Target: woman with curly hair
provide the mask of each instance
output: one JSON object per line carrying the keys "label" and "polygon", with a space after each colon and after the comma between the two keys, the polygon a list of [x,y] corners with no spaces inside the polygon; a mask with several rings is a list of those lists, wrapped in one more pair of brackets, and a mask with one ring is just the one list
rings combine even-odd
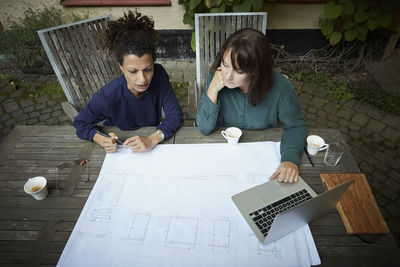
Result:
{"label": "woman with curly hair", "polygon": [[[116,126],[122,130],[132,130],[147,126],[157,126],[155,132],[148,137],[134,136],[125,140],[123,144],[126,148],[130,148],[134,152],[143,152],[151,149],[160,142],[171,137],[179,128],[183,119],[183,115],[178,104],[177,99],[172,90],[168,75],[162,66],[154,63],[156,56],[156,45],[158,34],[154,27],[154,22],[146,16],[142,16],[140,13],[130,11],[118,20],[108,22],[105,34],[105,45],[108,50],[113,53],[118,63],[123,75],[107,84],[94,94],[86,107],[82,109],[74,120],[77,135],[83,140],[92,140],[102,146],[107,153],[116,151],[118,138],[114,133],[109,133],[111,138],[99,134],[96,123],[104,120],[104,125],[111,125]],[[162,111],[164,111],[165,119],[161,122]]]}
{"label": "woman with curly hair", "polygon": [[207,88],[202,97],[196,117],[199,130],[206,135],[210,134],[216,127],[221,126],[229,127],[233,126],[245,129],[261,129],[277,127],[282,123],[284,130],[280,147],[281,163],[270,179],[278,178],[280,182],[294,183],[298,180],[299,173],[298,169],[299,159],[303,151],[306,132],[306,127],[299,102],[294,90],[287,78],[273,69],[269,43],[265,35],[258,31],[251,29],[242,29],[231,35],[223,44],[217,56],[213,66],[214,74],[207,83]]}

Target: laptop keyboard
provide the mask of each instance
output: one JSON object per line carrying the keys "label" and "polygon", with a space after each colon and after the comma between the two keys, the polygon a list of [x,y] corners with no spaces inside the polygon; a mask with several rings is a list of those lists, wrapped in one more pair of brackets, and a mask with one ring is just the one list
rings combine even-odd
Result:
{"label": "laptop keyboard", "polygon": [[266,237],[270,228],[275,217],[279,214],[312,198],[312,196],[304,189],[292,194],[287,197],[277,201],[271,204],[250,213],[249,216],[251,217],[263,234]]}

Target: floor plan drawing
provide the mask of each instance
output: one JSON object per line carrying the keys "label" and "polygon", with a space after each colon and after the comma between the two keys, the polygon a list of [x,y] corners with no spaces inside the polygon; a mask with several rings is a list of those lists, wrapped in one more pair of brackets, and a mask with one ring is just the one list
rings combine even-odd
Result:
{"label": "floor plan drawing", "polygon": [[196,242],[197,234],[199,223],[198,218],[194,218],[177,216],[171,216],[169,222],[167,233],[166,235],[165,246],[183,245],[192,248],[196,247]]}
{"label": "floor plan drawing", "polygon": [[230,246],[230,223],[228,219],[224,220],[216,220],[214,221],[214,225],[212,239],[212,246],[213,248],[224,249],[228,250]]}
{"label": "floor plan drawing", "polygon": [[128,235],[128,239],[131,241],[137,242],[138,243],[143,244],[144,241],[146,237],[147,231],[148,233],[149,222],[151,217],[150,214],[144,213],[135,213],[134,218]]}
{"label": "floor plan drawing", "polygon": [[135,154],[121,148],[115,153],[107,154],[99,176],[59,261],[58,266],[309,266],[319,259],[308,225],[267,246],[261,244],[251,231],[231,200],[231,196],[253,186],[267,181],[279,163],[279,144],[271,142],[240,144],[234,149],[221,144],[189,145],[160,145],[150,152]]}

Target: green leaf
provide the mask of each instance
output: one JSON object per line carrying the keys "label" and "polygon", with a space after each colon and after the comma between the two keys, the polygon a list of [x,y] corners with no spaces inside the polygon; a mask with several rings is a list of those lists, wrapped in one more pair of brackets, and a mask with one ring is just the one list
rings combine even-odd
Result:
{"label": "green leaf", "polygon": [[196,40],[195,31],[192,31],[191,42],[191,47],[194,53],[196,50]]}
{"label": "green leaf", "polygon": [[357,10],[355,14],[354,15],[354,21],[357,23],[361,23],[367,20],[368,18],[368,13],[362,10]]}
{"label": "green leaf", "polygon": [[323,35],[327,37],[330,36],[334,29],[334,24],[328,21],[323,21],[321,24],[321,31]]}
{"label": "green leaf", "polygon": [[204,0],[204,2],[207,8],[217,7],[221,5],[222,1],[223,0]]}
{"label": "green leaf", "polygon": [[333,32],[329,38],[329,41],[332,46],[333,46],[340,42],[341,38],[342,38],[342,34],[338,32]]}
{"label": "green leaf", "polygon": [[365,2],[365,0],[361,0],[358,4],[357,10],[362,11],[366,11],[364,10],[368,9],[368,3]]}
{"label": "green leaf", "polygon": [[242,0],[244,1],[240,3],[233,6],[233,11],[236,12],[250,12],[251,10],[251,4],[250,0]]}
{"label": "green leaf", "polygon": [[357,38],[359,41],[365,41],[366,39],[366,37],[364,36],[358,35]]}
{"label": "green leaf", "polygon": [[225,12],[225,7],[226,9],[225,3],[222,3],[222,5],[218,7],[214,7],[210,9],[210,13],[221,13]]}
{"label": "green leaf", "polygon": [[195,16],[195,12],[196,14],[195,10],[187,10],[187,12],[186,12],[189,16],[194,18]]}
{"label": "green leaf", "polygon": [[302,71],[298,72],[297,72],[292,75],[293,78],[299,81],[302,81],[302,77],[303,73]]}
{"label": "green leaf", "polygon": [[392,15],[391,13],[387,13],[385,12],[379,19],[378,17],[378,22],[380,26],[387,28],[387,27],[391,26],[392,22]]}
{"label": "green leaf", "polygon": [[185,13],[183,17],[183,23],[186,24],[187,24],[193,27],[194,29],[194,17],[191,16],[187,13]]}
{"label": "green leaf", "polygon": [[350,0],[345,0],[344,3],[344,12],[346,15],[350,15],[354,14],[355,10],[355,4]]}
{"label": "green leaf", "polygon": [[202,0],[190,0],[189,9],[193,10],[194,9],[200,4]]}
{"label": "green leaf", "polygon": [[377,20],[369,19],[367,21],[367,26],[370,31],[374,31],[379,25]]}
{"label": "green leaf", "polygon": [[354,40],[357,36],[357,32],[353,29],[348,29],[350,30],[346,30],[344,34],[344,37],[346,41],[350,42]]}
{"label": "green leaf", "polygon": [[368,12],[368,17],[369,19],[373,19],[375,20],[379,18],[382,14],[383,12],[382,8],[378,6],[378,7],[370,9]]}
{"label": "green leaf", "polygon": [[224,3],[229,6],[233,6],[232,5],[234,1],[235,0],[224,0]]}
{"label": "green leaf", "polygon": [[357,39],[361,41],[364,41],[365,40],[368,33],[368,28],[364,25],[362,26],[360,26],[356,28],[357,35]]}
{"label": "green leaf", "polygon": [[261,9],[263,5],[263,0],[253,0],[251,1],[252,5],[252,9],[253,11],[257,11]]}
{"label": "green leaf", "polygon": [[325,18],[328,20],[333,20],[337,18],[342,14],[344,9],[343,5],[339,4],[334,3],[336,2],[328,2],[325,6]]}
{"label": "green leaf", "polygon": [[346,30],[350,29],[354,27],[355,27],[356,24],[350,19],[346,19],[343,24],[343,28]]}

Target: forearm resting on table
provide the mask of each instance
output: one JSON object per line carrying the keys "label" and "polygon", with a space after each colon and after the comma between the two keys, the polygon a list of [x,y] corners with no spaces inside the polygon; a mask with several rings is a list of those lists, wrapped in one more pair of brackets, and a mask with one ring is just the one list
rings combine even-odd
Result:
{"label": "forearm resting on table", "polygon": [[133,136],[124,141],[124,147],[127,148],[131,149],[134,153],[147,151],[150,150],[164,139],[156,132],[159,131],[162,133],[162,131],[158,130],[155,132],[148,137],[140,136]]}
{"label": "forearm resting on table", "polygon": [[157,132],[158,131],[162,132],[163,133],[161,130],[157,130],[157,131],[153,133],[149,136],[148,137],[152,142],[154,145],[152,146],[154,146],[163,141],[163,140]]}

